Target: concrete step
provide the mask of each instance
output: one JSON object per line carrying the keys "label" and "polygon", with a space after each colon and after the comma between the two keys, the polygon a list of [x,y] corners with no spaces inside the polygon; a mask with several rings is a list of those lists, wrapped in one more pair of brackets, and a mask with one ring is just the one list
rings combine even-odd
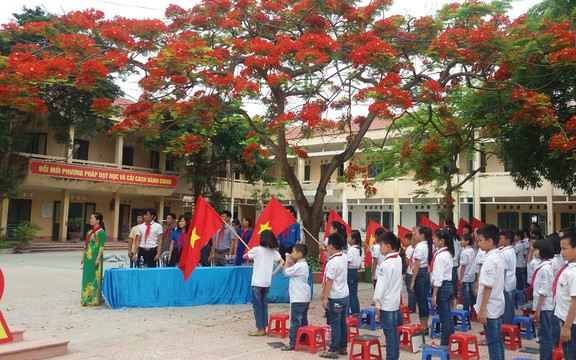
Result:
{"label": "concrete step", "polygon": [[[47,337],[32,333],[27,333],[24,339],[20,341],[15,341],[10,343],[0,344],[0,359],[5,360],[30,360],[43,359],[66,354],[68,351],[68,347],[69,341],[65,341],[59,340],[53,337]],[[23,335],[23,331],[19,334]]]}
{"label": "concrete step", "polygon": [[[84,246],[84,242],[73,243],[71,242],[62,243],[58,242],[31,242],[30,252],[40,252],[63,251],[81,251]],[[128,250],[128,242],[121,241],[119,242],[106,242],[105,247],[106,250]]]}
{"label": "concrete step", "polygon": [[23,341],[24,334],[25,330],[20,329],[16,328],[10,328],[9,326],[10,330],[10,331],[13,337],[13,342],[18,342]]}

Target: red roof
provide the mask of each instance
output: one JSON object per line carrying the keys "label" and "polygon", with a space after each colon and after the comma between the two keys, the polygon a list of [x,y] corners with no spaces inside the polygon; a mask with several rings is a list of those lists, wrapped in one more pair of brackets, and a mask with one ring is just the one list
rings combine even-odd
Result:
{"label": "red roof", "polygon": [[[392,119],[382,119],[378,118],[372,121],[370,126],[370,130],[374,130],[385,129],[392,124]],[[286,129],[286,139],[291,140],[299,138],[301,133],[301,127],[294,127],[296,128]],[[318,136],[324,135],[338,134],[338,131],[330,130]],[[357,123],[352,123],[352,131],[358,131],[360,125]]]}
{"label": "red roof", "polygon": [[118,98],[114,100],[113,105],[115,106],[119,106],[124,108],[130,105],[137,103],[133,101],[125,98]]}

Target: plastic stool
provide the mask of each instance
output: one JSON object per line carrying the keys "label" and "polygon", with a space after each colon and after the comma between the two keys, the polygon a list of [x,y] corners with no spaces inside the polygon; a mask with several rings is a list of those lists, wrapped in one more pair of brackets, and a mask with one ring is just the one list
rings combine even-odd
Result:
{"label": "plastic stool", "polygon": [[535,311],[533,310],[524,309],[522,312],[522,316],[525,317],[533,317],[530,315],[534,315],[535,313]]}
{"label": "plastic stool", "polygon": [[522,349],[521,335],[518,326],[503,324],[502,327],[502,334],[504,345],[504,347],[509,347],[511,351],[515,351],[517,346]]}
{"label": "plastic stool", "polygon": [[[449,350],[450,356],[460,358],[464,360],[467,360],[472,358],[476,358],[480,360],[479,350],[478,346],[478,342],[476,336],[471,334],[463,333],[455,333],[450,335],[449,342]],[[474,345],[474,349],[472,350],[469,349],[469,344],[472,342]],[[454,340],[457,344],[457,349],[452,349]]]}
{"label": "plastic stool", "polygon": [[428,297],[427,299],[429,304],[430,314],[432,316],[436,315],[436,310],[432,304],[432,297]]}
{"label": "plastic stool", "polygon": [[398,326],[399,340],[399,347],[408,349],[412,351],[412,339],[411,335],[412,335],[421,331],[421,327],[420,324],[415,324],[413,325],[404,325]]}
{"label": "plastic stool", "polygon": [[289,332],[289,330],[286,325],[287,321],[289,318],[289,314],[275,314],[270,317],[269,322],[267,336],[275,335],[279,335],[283,338],[285,338]]}
{"label": "plastic stool", "polygon": [[439,356],[441,360],[450,360],[450,355],[445,352],[444,350],[427,347],[428,348],[424,348],[422,355],[422,360],[431,360],[433,356]]}
{"label": "plastic stool", "polygon": [[515,290],[514,293],[514,302],[515,308],[518,308],[518,305],[523,305],[527,303],[528,301],[527,297],[526,292],[525,290]]}
{"label": "plastic stool", "polygon": [[564,356],[562,348],[562,340],[560,340],[558,348],[556,348],[553,352],[552,360],[563,360]]}
{"label": "plastic stool", "polygon": [[352,339],[353,338],[359,336],[359,323],[357,318],[353,317],[347,317],[346,319],[348,330],[348,343],[350,343]]}
{"label": "plastic stool", "polygon": [[299,328],[297,334],[295,348],[296,352],[300,349],[308,349],[311,354],[315,354],[317,349],[321,347],[326,351],[326,345],[324,336],[324,332],[322,327],[316,326],[312,326],[308,325]]}
{"label": "plastic stool", "polygon": [[[367,335],[362,335],[352,339],[350,351],[350,355],[349,359],[368,360],[382,360],[382,356],[380,343],[377,336]],[[376,345],[379,354],[371,354],[371,347]],[[354,354],[354,345],[360,345],[361,349],[359,353]]]}
{"label": "plastic stool", "polygon": [[401,307],[400,307],[403,319],[404,324],[410,324],[410,311],[408,307],[409,306],[401,305]]}
{"label": "plastic stool", "polygon": [[512,321],[514,325],[518,326],[520,331],[521,335],[525,336],[527,340],[531,340],[533,336],[535,336],[536,335],[534,318],[529,317],[519,316],[515,316]]}
{"label": "plastic stool", "polygon": [[377,324],[375,319],[376,317],[374,308],[366,308],[361,310],[360,317],[360,327],[369,327],[371,331],[375,331],[377,327],[381,327],[381,326],[378,322]]}
{"label": "plastic stool", "polygon": [[469,311],[463,310],[451,310],[451,315],[453,318],[455,328],[460,327],[462,332],[466,332],[468,328],[469,329],[471,330],[471,319]]}
{"label": "plastic stool", "polygon": [[430,338],[433,339],[435,335],[436,336],[440,336],[441,332],[441,323],[439,317],[440,316],[435,316],[432,318],[432,322],[430,328]]}

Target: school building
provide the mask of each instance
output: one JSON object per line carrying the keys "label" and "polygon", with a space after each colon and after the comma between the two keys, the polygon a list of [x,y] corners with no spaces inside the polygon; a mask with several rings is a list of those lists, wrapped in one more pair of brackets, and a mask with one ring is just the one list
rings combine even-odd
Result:
{"label": "school building", "polygon": [[[121,136],[109,136],[105,131],[92,138],[75,137],[74,128],[69,129],[73,147],[57,144],[45,118],[38,117],[26,124],[25,140],[16,150],[17,158],[25,164],[26,175],[18,190],[18,198],[3,200],[0,212],[0,229],[10,239],[10,232],[21,221],[29,220],[39,225],[42,229],[34,240],[63,242],[69,239],[68,219],[83,218],[80,231],[85,234],[89,227],[88,219],[92,212],[101,212],[104,216],[109,242],[126,238],[139,210],[149,207],[157,208],[160,220],[168,213],[182,214],[193,212],[190,185],[185,181],[186,160],[175,160],[160,148],[143,149],[144,135],[137,133]],[[522,190],[515,186],[506,170],[506,165],[493,156],[484,157],[479,154],[476,159],[460,159],[461,177],[482,160],[486,165],[485,171],[467,183],[456,196],[455,219],[463,218],[468,221],[473,217],[496,224],[503,229],[524,227],[533,222],[539,223],[545,233],[569,226],[576,227],[576,210],[573,205],[575,199],[546,183],[539,189]],[[414,198],[414,192],[420,188],[408,176],[376,184],[377,195],[366,199],[363,188],[335,181],[343,170],[342,166],[331,178],[324,206],[325,218],[332,207],[354,228],[365,231],[369,219],[373,219],[389,229],[396,229],[398,225],[411,228],[423,214],[440,224],[442,210],[439,197],[433,193],[426,199]],[[299,142],[306,147],[309,155],[308,159],[292,158],[290,164],[305,190],[305,194],[311,202],[321,174],[325,171],[332,156],[342,150],[345,139],[345,135],[328,135]],[[227,168],[226,176],[220,179],[218,189],[224,192],[235,217],[249,216],[256,218],[254,191],[267,189],[282,202],[297,206],[289,187],[278,189],[272,184],[249,184],[241,174],[234,174]],[[376,121],[367,136],[373,139],[384,139],[387,122]],[[278,178],[282,178],[278,167],[269,171]],[[116,105],[128,104],[128,100],[118,99]],[[298,137],[297,129],[287,135]],[[364,155],[359,151],[355,156],[362,159]]]}

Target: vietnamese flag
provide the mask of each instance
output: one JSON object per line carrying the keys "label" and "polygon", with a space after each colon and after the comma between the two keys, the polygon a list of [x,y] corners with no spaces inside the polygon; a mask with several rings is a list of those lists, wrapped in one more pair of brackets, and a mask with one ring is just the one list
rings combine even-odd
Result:
{"label": "vietnamese flag", "polygon": [[270,230],[277,236],[288,227],[297,221],[291,213],[285,209],[285,207],[277,200],[273,196],[260,215],[255,225],[253,234],[248,244],[247,250],[254,247],[260,246],[259,238],[262,231],[266,230]]}
{"label": "vietnamese flag", "polygon": [[199,196],[188,231],[182,252],[178,267],[182,270],[185,282],[197,265],[200,259],[201,248],[210,240],[217,231],[219,227],[223,225],[223,221],[220,215],[204,200],[202,196]]}
{"label": "vietnamese flag", "polygon": [[[352,229],[333,209],[331,209],[328,220],[325,233],[324,240],[327,239],[330,234],[330,225],[333,221],[337,221],[344,225],[346,230],[347,235],[348,234],[352,231]],[[320,260],[322,263],[326,263],[325,262],[323,251],[321,251],[320,256]],[[343,240],[347,241],[347,238]],[[324,243],[323,240],[322,243]]]}
{"label": "vietnamese flag", "polygon": [[366,234],[365,247],[365,252],[364,267],[368,267],[372,266],[372,258],[371,254],[370,249],[376,242],[375,231],[382,226],[372,219],[370,219]]}
{"label": "vietnamese flag", "polygon": [[[0,344],[3,343],[13,342],[13,337],[1,312],[0,313]],[[0,269],[0,299],[1,299],[4,289],[4,279],[2,271]]]}
{"label": "vietnamese flag", "polygon": [[460,218],[458,226],[457,233],[460,236],[464,235],[463,234],[463,229],[464,225],[471,225],[470,223],[465,220],[461,218]]}
{"label": "vietnamese flag", "polygon": [[429,219],[429,218],[422,214],[420,220],[420,225],[429,227],[434,231],[440,227],[435,223]]}
{"label": "vietnamese flag", "polygon": [[398,236],[401,240],[402,244],[402,246],[405,250],[405,248],[410,245],[406,243],[405,238],[407,234],[411,234],[412,232],[412,231],[402,226],[398,225]]}
{"label": "vietnamese flag", "polygon": [[474,231],[479,228],[485,225],[485,223],[479,220],[474,217],[472,219],[472,225],[473,231]]}

